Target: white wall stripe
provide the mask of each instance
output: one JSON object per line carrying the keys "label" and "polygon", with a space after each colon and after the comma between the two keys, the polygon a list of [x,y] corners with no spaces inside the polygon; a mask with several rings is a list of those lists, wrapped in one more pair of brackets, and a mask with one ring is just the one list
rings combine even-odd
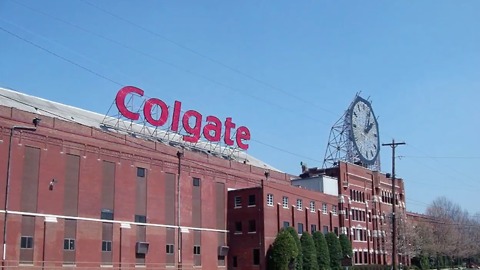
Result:
{"label": "white wall stripe", "polygon": [[112,220],[98,219],[94,218],[80,217],[68,216],[48,214],[36,213],[29,212],[11,211],[0,210],[0,213],[8,212],[8,214],[33,216],[40,217],[46,217],[50,218],[51,217],[63,219],[69,219],[87,221],[99,222],[103,223],[124,224],[136,225],[156,227],[175,228],[195,230],[201,231],[222,232],[226,233],[230,231],[226,230],[206,228],[202,228],[184,226],[168,225],[164,224],[144,223],[140,223],[128,221]]}

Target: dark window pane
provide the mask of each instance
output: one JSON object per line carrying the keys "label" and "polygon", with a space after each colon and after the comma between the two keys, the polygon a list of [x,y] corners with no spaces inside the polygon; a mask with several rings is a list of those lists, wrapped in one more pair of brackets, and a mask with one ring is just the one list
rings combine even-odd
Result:
{"label": "dark window pane", "polygon": [[249,195],[249,198],[248,205],[255,205],[256,204],[255,201],[255,195]]}
{"label": "dark window pane", "polygon": [[137,167],[137,177],[143,177],[141,178],[145,177],[146,168],[145,170],[145,168]]}
{"label": "dark window pane", "polygon": [[21,248],[26,248],[27,244],[27,238],[22,236],[21,239]]}
{"label": "dark window pane", "polygon": [[253,249],[253,265],[259,265],[260,263],[260,253],[259,249]]}
{"label": "dark window pane", "polygon": [[289,222],[288,221],[284,221],[283,223],[283,227],[286,228],[290,226]]}
{"label": "dark window pane", "polygon": [[101,212],[101,219],[111,220],[115,219],[114,218],[113,210],[109,209],[102,209]]}
{"label": "dark window pane", "polygon": [[135,222],[140,223],[146,223],[146,216],[142,215],[135,215]]}
{"label": "dark window pane", "polygon": [[200,186],[200,179],[198,178],[193,178],[193,186]]}
{"label": "dark window pane", "polygon": [[64,250],[68,250],[69,248],[69,240],[68,239],[64,239]]}
{"label": "dark window pane", "polygon": [[233,259],[233,267],[237,267],[238,266],[237,257],[238,256],[234,256]]}
{"label": "dark window pane", "polygon": [[242,222],[236,222],[235,225],[235,231],[238,232],[242,232]]}
{"label": "dark window pane", "polygon": [[249,232],[256,232],[256,221],[254,220],[249,220]]}
{"label": "dark window pane", "polygon": [[303,234],[303,223],[299,223],[297,224],[298,226],[298,231],[297,229],[298,234]]}
{"label": "dark window pane", "polygon": [[111,251],[111,247],[112,249],[111,244],[112,244],[111,241],[102,241],[102,251],[108,252]]}

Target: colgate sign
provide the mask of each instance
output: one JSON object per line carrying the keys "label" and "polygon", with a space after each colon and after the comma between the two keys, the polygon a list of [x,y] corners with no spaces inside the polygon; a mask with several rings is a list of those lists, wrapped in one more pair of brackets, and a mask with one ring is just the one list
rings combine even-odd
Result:
{"label": "colgate sign", "polygon": [[[233,146],[234,142],[230,137],[236,132],[235,140],[240,149],[247,150],[249,146],[246,141],[250,140],[250,132],[248,128],[244,126],[240,126],[235,130],[236,126],[231,117],[227,117],[222,125],[220,119],[214,116],[206,116],[206,125],[202,127],[202,114],[194,110],[188,110],[181,117],[181,101],[175,101],[171,118],[171,124],[170,131],[179,132],[180,117],[182,120],[183,129],[189,134],[183,136],[183,140],[187,142],[195,143],[199,141],[202,132],[205,139],[212,142],[220,142],[222,135],[222,129],[224,125],[224,143],[229,146]],[[154,127],[160,127],[166,124],[169,119],[170,112],[168,107],[165,102],[157,98],[151,98],[145,101],[143,108],[143,115],[145,120]],[[122,115],[127,118],[135,121],[140,118],[140,114],[129,110],[126,106],[125,102],[127,95],[134,93],[140,96],[145,95],[142,89],[132,86],[126,86],[119,90],[115,100],[117,108]],[[158,106],[160,112],[159,117],[154,117],[151,110]],[[193,119],[193,125],[190,124]]]}

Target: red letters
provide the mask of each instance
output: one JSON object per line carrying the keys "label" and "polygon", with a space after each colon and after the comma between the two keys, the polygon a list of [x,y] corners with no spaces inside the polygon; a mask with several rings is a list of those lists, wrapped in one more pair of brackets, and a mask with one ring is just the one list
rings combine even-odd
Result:
{"label": "red letters", "polygon": [[[182,105],[180,101],[175,101],[171,121],[170,129],[175,132],[179,132],[179,123],[181,118],[183,128],[187,134],[182,136],[185,142],[197,143],[200,138],[201,134],[209,141],[214,142],[219,142],[222,134],[222,122],[216,116],[207,116],[205,125],[202,131],[202,114],[194,110],[187,110],[182,117],[180,117]],[[168,122],[169,116],[169,109],[165,102],[157,98],[151,98],[146,100],[143,109],[143,115],[146,121],[151,125],[155,127],[159,127],[164,125]],[[225,128],[224,135],[224,143],[229,146],[233,146],[234,142],[231,137],[236,133],[235,137],[235,141],[240,149],[247,150],[249,146],[245,141],[250,140],[251,136],[248,128],[242,125],[235,131],[236,124],[233,122],[231,117],[226,117],[224,124]],[[125,86],[117,93],[115,101],[117,107],[120,113],[127,118],[136,121],[140,117],[139,113],[130,111],[125,104],[127,95],[133,93],[143,97],[144,93],[142,89],[132,86]],[[151,112],[158,108],[160,116],[156,119]]]}
{"label": "red letters", "polygon": [[125,105],[125,99],[127,95],[128,94],[133,92],[143,97],[144,91],[138,88],[131,86],[126,86],[119,90],[119,92],[117,93],[115,101],[116,101],[116,105],[121,114],[127,118],[133,120],[138,120],[139,118],[139,114],[137,113],[132,112],[127,109]]}

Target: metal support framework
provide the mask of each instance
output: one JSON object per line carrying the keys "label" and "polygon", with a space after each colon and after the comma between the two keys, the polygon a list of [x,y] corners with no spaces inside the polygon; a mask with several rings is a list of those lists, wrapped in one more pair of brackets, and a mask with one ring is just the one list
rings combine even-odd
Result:
{"label": "metal support framework", "polygon": [[[172,131],[172,125],[171,121],[167,122],[162,128],[151,126],[143,116],[142,109],[145,104],[145,100],[138,101],[138,97],[131,95],[126,102],[125,106],[131,111],[139,114],[140,118],[137,122],[126,118],[118,111],[115,105],[115,101],[113,101],[107,113],[104,117],[101,124],[102,129],[123,134],[128,134],[133,137],[142,138],[151,141],[157,141],[168,145],[185,149],[204,153],[210,155],[218,156],[230,160],[241,160],[243,150],[236,146],[231,146],[220,143],[224,140],[224,134],[221,135],[220,141],[214,142],[203,140],[193,143],[183,141],[183,136],[186,132],[181,124],[178,127],[178,131]],[[152,117],[156,119],[160,118],[161,110],[157,105],[152,110]],[[231,134],[231,139],[236,137],[236,131]],[[173,109],[169,105],[168,110]]]}
{"label": "metal support framework", "polygon": [[352,106],[359,95],[358,92],[349,107],[336,123],[333,125],[331,129],[322,167],[325,168],[334,167],[338,166],[338,162],[342,161],[354,164],[358,164],[374,171],[380,171],[380,153],[378,156],[374,164],[370,165],[361,164],[359,155],[352,142],[352,132],[350,118],[351,120],[350,114]]}

